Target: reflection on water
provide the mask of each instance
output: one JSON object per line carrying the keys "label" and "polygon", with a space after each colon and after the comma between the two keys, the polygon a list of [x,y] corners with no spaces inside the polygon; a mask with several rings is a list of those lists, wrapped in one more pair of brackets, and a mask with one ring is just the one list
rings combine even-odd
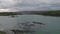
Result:
{"label": "reflection on water", "polygon": [[[48,16],[36,15],[18,15],[18,17],[11,18],[8,16],[0,16],[0,22],[1,26],[0,24],[0,30],[1,30],[5,29],[6,32],[7,29],[19,29],[21,28],[17,26],[17,23],[21,23],[24,22],[22,23],[28,22],[32,23],[33,22],[40,22],[45,24],[47,24],[43,26],[43,25],[40,26],[36,24],[34,24],[38,26],[34,26],[36,27],[33,29],[37,31],[33,34],[55,34],[59,33],[60,34],[60,17],[54,17]],[[42,26],[42,27],[41,28],[41,26]],[[10,31],[11,30],[9,30],[9,31]]]}

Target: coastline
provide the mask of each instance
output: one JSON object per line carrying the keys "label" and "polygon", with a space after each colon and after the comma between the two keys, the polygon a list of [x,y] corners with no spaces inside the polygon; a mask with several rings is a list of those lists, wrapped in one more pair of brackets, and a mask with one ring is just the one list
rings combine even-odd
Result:
{"label": "coastline", "polygon": [[50,16],[59,16],[60,18],[60,11],[34,11],[30,13],[32,14],[39,15]]}
{"label": "coastline", "polygon": [[27,11],[15,12],[0,12],[0,16],[9,16],[13,15],[11,16],[16,15],[22,15],[26,14],[27,15],[34,15],[32,14],[36,15],[40,15],[49,16],[59,16],[60,18],[60,10],[53,10],[49,11]]}

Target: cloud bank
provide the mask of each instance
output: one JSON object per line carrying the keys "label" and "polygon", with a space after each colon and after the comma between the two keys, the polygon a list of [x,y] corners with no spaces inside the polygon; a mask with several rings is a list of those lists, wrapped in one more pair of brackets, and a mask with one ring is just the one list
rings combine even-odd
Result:
{"label": "cloud bank", "polygon": [[60,0],[0,0],[0,9],[7,9],[20,10],[57,10],[58,9],[59,11],[60,7]]}

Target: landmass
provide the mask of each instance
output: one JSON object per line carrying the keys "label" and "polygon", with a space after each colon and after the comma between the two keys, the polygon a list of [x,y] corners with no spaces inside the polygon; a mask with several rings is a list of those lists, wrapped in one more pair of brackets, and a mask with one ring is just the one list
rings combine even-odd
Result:
{"label": "landmass", "polygon": [[22,15],[22,13],[20,12],[0,12],[0,16],[5,16],[16,15]]}
{"label": "landmass", "polygon": [[13,12],[0,12],[0,16],[5,16],[16,15],[22,15],[26,14],[29,15],[30,14],[31,15],[35,14],[36,15],[40,15],[51,16],[60,16],[60,10],[51,10],[47,11],[25,11]]}
{"label": "landmass", "polygon": [[51,16],[60,16],[60,10],[56,10],[54,11],[32,11],[31,14],[40,15]]}

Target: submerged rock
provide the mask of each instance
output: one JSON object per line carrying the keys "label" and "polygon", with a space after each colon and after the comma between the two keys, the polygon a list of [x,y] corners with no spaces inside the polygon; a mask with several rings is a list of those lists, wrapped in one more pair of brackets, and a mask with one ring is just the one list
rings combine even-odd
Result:
{"label": "submerged rock", "polygon": [[26,33],[30,32],[34,32],[36,31],[32,31],[26,30],[27,31],[21,30],[12,30],[10,31],[16,32],[20,32],[21,33],[25,32]]}
{"label": "submerged rock", "polygon": [[10,30],[12,29],[4,29],[4,32],[7,34],[13,34],[15,33]]}
{"label": "submerged rock", "polygon": [[38,22],[31,22],[35,24],[46,25],[44,23]]}
{"label": "submerged rock", "polygon": [[32,31],[26,30],[27,31],[21,30],[10,30],[12,31],[16,34],[18,34],[29,33],[35,32],[36,31]]}

